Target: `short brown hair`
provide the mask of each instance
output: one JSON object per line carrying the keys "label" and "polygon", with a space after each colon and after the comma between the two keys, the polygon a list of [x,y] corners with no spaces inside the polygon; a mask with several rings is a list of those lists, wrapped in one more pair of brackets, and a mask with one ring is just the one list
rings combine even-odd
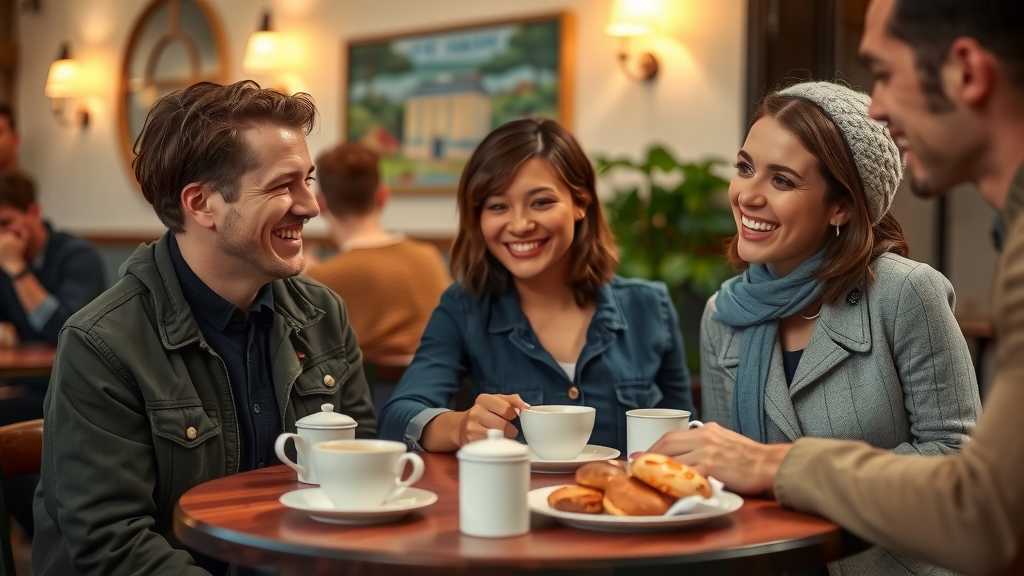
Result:
{"label": "short brown hair", "polygon": [[35,184],[33,179],[26,174],[16,171],[12,171],[0,174],[0,206],[8,206],[26,213],[30,207],[37,202]]}
{"label": "short brown hair", "polygon": [[379,156],[372,149],[357,143],[343,143],[318,156],[316,161],[318,180],[329,210],[335,215],[365,215],[374,209],[376,193],[380,184],[379,167]]}
{"label": "short brown hair", "polygon": [[574,204],[585,208],[585,217],[575,223],[575,232],[569,255],[571,264],[570,285],[576,300],[580,305],[594,301],[601,285],[612,279],[617,263],[617,250],[596,193],[596,180],[593,167],[572,134],[553,120],[528,118],[508,122],[491,132],[474,151],[461,176],[458,191],[459,231],[452,249],[451,273],[472,295],[499,294],[508,289],[510,283],[509,272],[487,249],[481,230],[480,219],[485,199],[508,189],[523,165],[530,159],[539,158],[546,160],[570,191]]}
{"label": "short brown hair", "polygon": [[189,184],[197,182],[210,183],[229,203],[237,199],[239,177],[253,167],[255,161],[240,132],[258,122],[266,122],[303,130],[308,135],[315,121],[316,109],[310,97],[303,93],[288,96],[274,90],[261,88],[256,82],[245,80],[226,86],[209,82],[198,83],[160,98],[152,108],[134,145],[133,169],[146,199],[153,207],[160,220],[172,231],[181,232],[184,224],[180,196],[182,189]]}
{"label": "short brown hair", "polygon": [[[826,199],[830,202],[845,203],[851,217],[838,237],[829,235],[824,264],[817,274],[819,280],[824,284],[823,302],[832,303],[863,282],[873,281],[873,275],[869,267],[876,257],[889,251],[906,257],[909,252],[900,224],[891,213],[887,213],[878,223],[872,226],[865,192],[851,152],[842,134],[833,122],[818,106],[806,99],[774,93],[764,98],[755,115],[754,122],[765,116],[772,117],[799,139],[802,144],[818,161],[818,166],[826,183]],[[739,256],[737,248],[738,234],[729,241],[727,252],[730,263],[739,270],[748,266]]]}

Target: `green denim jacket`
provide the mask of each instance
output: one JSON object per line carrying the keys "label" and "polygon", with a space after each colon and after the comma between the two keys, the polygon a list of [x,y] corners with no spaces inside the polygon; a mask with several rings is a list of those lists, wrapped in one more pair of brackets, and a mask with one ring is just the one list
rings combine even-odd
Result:
{"label": "green denim jacket", "polygon": [[[40,482],[34,501],[35,528],[33,569],[37,575],[208,574],[174,538],[171,525],[173,508],[183,492],[202,482],[239,471],[240,433],[225,364],[207,345],[184,298],[171,261],[167,237],[139,248],[126,264],[119,282],[69,319],[62,331],[45,406],[44,448]],[[284,429],[294,431],[295,421],[329,403],[358,422],[357,437],[373,437],[377,428],[360,353],[343,304],[333,292],[309,279],[297,277],[273,282],[275,316],[270,341],[274,384]]]}

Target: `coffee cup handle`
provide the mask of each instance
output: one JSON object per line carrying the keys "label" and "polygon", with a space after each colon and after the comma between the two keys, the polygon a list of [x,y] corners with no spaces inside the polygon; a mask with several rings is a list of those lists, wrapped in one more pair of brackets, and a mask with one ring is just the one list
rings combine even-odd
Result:
{"label": "coffee cup handle", "polygon": [[282,463],[296,471],[299,478],[303,478],[307,475],[304,468],[288,458],[285,452],[285,448],[288,440],[293,437],[298,451],[299,445],[303,440],[298,434],[292,433],[281,433],[275,441],[275,450],[276,454]]}
{"label": "coffee cup handle", "polygon": [[690,429],[699,428],[704,426],[703,422],[702,422],[698,420],[693,420],[688,423],[688,428]]}
{"label": "coffee cup handle", "polygon": [[[424,463],[421,457],[417,453],[407,452],[402,455],[397,462],[395,469],[395,488],[382,500],[385,502],[394,499],[403,493],[406,488],[416,483],[421,478],[424,471]],[[408,477],[403,480],[402,475],[406,467],[407,462],[412,463],[412,469]]]}

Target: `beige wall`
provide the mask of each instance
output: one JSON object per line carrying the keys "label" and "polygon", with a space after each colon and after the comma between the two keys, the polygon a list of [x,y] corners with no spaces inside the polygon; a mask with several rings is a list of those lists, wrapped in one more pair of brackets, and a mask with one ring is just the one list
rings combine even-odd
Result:
{"label": "beige wall", "polygon": [[[301,36],[308,56],[297,71],[304,89],[314,95],[322,114],[320,125],[308,140],[313,154],[336,141],[340,132],[340,75],[342,46],[344,39],[566,9],[576,15],[574,129],[588,152],[637,154],[654,141],[665,142],[687,157],[715,154],[731,159],[740,140],[744,67],[745,2],[741,0],[667,0],[664,36],[653,42],[662,62],[661,78],[649,87],[626,79],[616,67],[617,42],[603,33],[611,8],[611,0],[375,0],[279,0],[272,2],[277,28]],[[23,137],[22,164],[38,178],[44,209],[58,225],[79,231],[157,232],[162,228],[133,186],[120,155],[120,145],[116,136],[115,89],[122,56],[132,24],[147,4],[144,0],[66,0],[46,2],[40,14],[19,11],[20,56],[18,89],[19,119]],[[78,58],[89,61],[98,74],[97,96],[92,99],[93,123],[84,131],[58,125],[42,92],[48,66],[64,39],[70,40]],[[450,198],[397,198],[386,215],[386,223],[396,229],[425,234],[453,232],[457,221],[453,202]],[[232,79],[242,78],[240,64],[246,39],[257,24],[261,7],[268,2],[249,0],[209,0],[221,16],[229,46]]]}

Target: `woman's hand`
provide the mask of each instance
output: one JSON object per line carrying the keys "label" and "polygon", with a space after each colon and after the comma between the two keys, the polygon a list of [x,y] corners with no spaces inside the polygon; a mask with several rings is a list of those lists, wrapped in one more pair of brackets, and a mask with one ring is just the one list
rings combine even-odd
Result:
{"label": "woman's hand", "polygon": [[685,464],[692,467],[705,476],[713,476],[722,481],[730,490],[747,494],[763,493],[772,489],[777,471],[792,444],[763,445],[713,422],[699,428],[668,432],[647,451],[668,455]]}
{"label": "woman's hand", "polygon": [[495,429],[502,430],[507,438],[517,438],[518,430],[511,422],[518,417],[519,411],[531,407],[516,394],[509,395],[487,394],[480,394],[471,408],[463,414],[464,416],[459,426],[457,444],[461,446],[469,442],[485,438],[488,429]]}

